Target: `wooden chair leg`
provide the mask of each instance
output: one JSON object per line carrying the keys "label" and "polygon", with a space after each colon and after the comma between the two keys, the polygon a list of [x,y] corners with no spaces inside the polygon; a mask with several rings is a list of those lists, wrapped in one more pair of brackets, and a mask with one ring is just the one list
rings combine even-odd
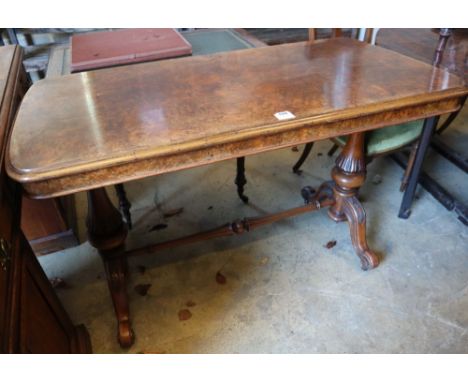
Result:
{"label": "wooden chair leg", "polygon": [[438,116],[434,117],[427,118],[424,122],[422,133],[419,141],[419,145],[415,155],[414,163],[410,175],[408,184],[404,193],[398,216],[401,218],[406,219],[411,215],[411,207],[414,197],[419,177],[422,167],[423,161],[439,118]]}
{"label": "wooden chair leg", "polygon": [[115,187],[116,193],[118,197],[120,209],[124,217],[126,222],[129,229],[132,229],[132,222],[131,215],[130,211],[131,205],[130,201],[127,198],[125,190],[123,184],[117,184],[113,187]]}
{"label": "wooden chair leg", "polygon": [[299,159],[293,167],[293,169],[292,169],[294,173],[299,175],[302,173],[302,169],[301,171],[300,168],[309,155],[313,147],[314,142],[311,142],[306,144],[302,153]]}
{"label": "wooden chair leg", "polygon": [[332,156],[333,156],[335,152],[336,152],[339,147],[337,144],[333,144],[332,148],[328,151],[327,155],[331,157]]}
{"label": "wooden chair leg", "polygon": [[416,154],[417,151],[419,146],[419,140],[417,140],[412,146],[407,166],[404,173],[403,178],[400,185],[400,192],[402,192],[406,189],[411,172],[413,167]]}
{"label": "wooden chair leg", "polygon": [[244,187],[247,182],[246,180],[245,173],[245,157],[239,157],[241,158],[237,158],[237,163],[236,174],[235,183],[237,186],[237,192],[240,199],[246,204],[247,204],[249,200],[247,196],[244,195]]}

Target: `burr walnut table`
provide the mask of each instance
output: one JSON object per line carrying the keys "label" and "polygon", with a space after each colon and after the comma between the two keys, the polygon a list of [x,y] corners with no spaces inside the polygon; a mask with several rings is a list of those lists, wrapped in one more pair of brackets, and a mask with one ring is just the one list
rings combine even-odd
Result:
{"label": "burr walnut table", "polygon": [[[365,178],[364,131],[455,111],[468,91],[459,78],[443,70],[384,49],[349,39],[338,38],[314,43],[299,43],[141,64],[70,75],[38,82],[26,94],[12,132],[7,161],[8,174],[23,185],[25,191],[31,198],[48,198],[88,190],[88,238],[103,258],[118,323],[118,338],[121,346],[130,346],[133,340],[126,287],[127,257],[213,237],[238,234],[280,219],[326,207],[333,221],[348,221],[353,245],[364,269],[376,268],[380,260],[366,242],[365,213],[356,195]],[[323,139],[351,135],[331,171],[332,180],[321,185],[317,190],[307,187],[302,190],[305,205],[264,217],[239,220],[219,228],[179,239],[125,251],[127,229],[118,210],[109,202],[104,186]]]}

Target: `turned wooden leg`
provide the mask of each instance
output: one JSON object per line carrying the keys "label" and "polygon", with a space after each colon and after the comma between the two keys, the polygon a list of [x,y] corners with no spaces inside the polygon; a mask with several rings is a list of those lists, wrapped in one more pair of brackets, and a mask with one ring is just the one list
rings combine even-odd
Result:
{"label": "turned wooden leg", "polygon": [[122,347],[127,347],[131,346],[134,340],[134,336],[131,326],[129,314],[129,305],[126,287],[127,283],[127,259],[123,256],[125,241],[127,234],[127,228],[122,219],[121,215],[111,202],[104,188],[88,191],[88,214],[87,218],[88,236],[90,242],[99,252],[104,262],[105,269],[109,288],[115,311],[118,324],[118,341]]}
{"label": "turned wooden leg", "polygon": [[244,187],[247,182],[245,175],[245,157],[239,157],[241,158],[237,158],[237,163],[235,183],[237,186],[237,192],[239,197],[243,202],[247,204],[249,200],[247,196],[245,195],[244,194]]}
{"label": "turned wooden leg", "polygon": [[362,269],[367,270],[377,267],[379,263],[379,259],[377,255],[369,249],[366,238],[366,218],[364,209],[356,197],[359,187],[363,184],[366,174],[366,160],[364,152],[364,133],[355,133],[350,136],[344,148],[336,160],[336,165],[332,171],[332,178],[334,182],[333,192],[335,200],[335,204],[329,209],[328,213],[331,218],[336,221],[342,221],[347,220],[349,225],[352,243],[361,261]]}
{"label": "turned wooden leg", "polygon": [[293,167],[293,172],[299,175],[302,173],[302,169],[301,171],[300,168],[309,155],[313,147],[314,142],[311,142],[306,144],[302,153],[300,157],[296,163]]}

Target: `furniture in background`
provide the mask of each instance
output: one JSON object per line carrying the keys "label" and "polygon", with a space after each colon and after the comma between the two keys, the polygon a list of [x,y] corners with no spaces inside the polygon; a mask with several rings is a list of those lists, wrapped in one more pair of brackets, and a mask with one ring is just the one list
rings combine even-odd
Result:
{"label": "furniture in background", "polygon": [[[310,28],[245,28],[245,31],[268,45],[275,45],[288,43],[292,43],[310,40],[327,38],[331,36],[338,28],[320,28],[315,29],[316,37],[314,38],[310,38]],[[343,37],[357,37],[357,28],[339,28],[341,33]]]}
{"label": "furniture in background", "polygon": [[[34,200],[24,197],[21,204],[21,229],[37,256],[71,247],[78,244],[74,199],[73,195],[52,200]],[[38,70],[43,77],[45,72],[47,55],[43,51],[49,49],[40,44],[35,45],[38,36],[48,36],[49,38],[41,40],[59,40],[68,39],[67,33],[70,33],[71,29],[49,29],[41,28],[29,29],[7,28],[0,31],[0,36],[4,35],[6,39],[2,43],[17,44],[20,36],[24,46],[22,58],[24,68],[30,70]],[[31,80],[28,74],[25,84],[26,88],[30,86]],[[52,77],[48,67],[46,78]],[[29,52],[31,56],[28,60],[25,50]]]}
{"label": "furniture in background", "polygon": [[43,200],[34,200],[23,197],[21,213],[21,228],[36,255],[42,255],[62,250],[73,247],[79,244],[77,235],[76,218],[74,199],[73,194],[62,198]]}
{"label": "furniture in background", "polygon": [[[374,157],[387,154],[406,146],[417,140],[421,134],[423,121],[414,121],[394,126],[389,126],[382,129],[372,131],[366,134],[366,156],[369,161]],[[313,141],[306,144],[300,157],[294,165],[292,169],[294,173],[301,174],[300,168],[308,157],[313,147]],[[344,147],[347,137],[343,136],[332,139],[334,145],[329,152],[330,156],[334,154],[338,147]],[[364,42],[371,43],[373,29],[367,28],[364,37]],[[332,38],[341,37],[341,32],[338,28],[333,30]],[[316,37],[315,29],[311,29],[309,35],[313,42]],[[406,176],[402,182],[404,184]]]}
{"label": "furniture in background", "polygon": [[[243,29],[229,30],[231,29],[205,29],[203,30],[197,30],[183,33],[185,37],[192,45],[193,51],[193,55],[204,55],[231,51],[245,49],[257,48],[267,46],[264,43],[252,36]],[[248,203],[248,198],[244,193],[244,188],[247,182],[245,175],[245,157],[238,157],[236,160],[236,174],[234,182],[237,188],[237,193],[239,197],[244,203]]]}
{"label": "furniture in background", "polygon": [[[468,31],[464,29],[402,29],[380,29],[377,44],[386,48],[428,63],[435,63],[441,60],[440,66],[465,79],[465,84],[468,83],[467,57],[468,47]],[[384,131],[375,132],[376,136],[369,143],[369,155],[376,153],[391,153],[390,157],[396,161],[405,171],[400,188],[404,192],[409,181],[412,180],[411,190],[405,192],[399,212],[399,218],[409,218],[411,207],[417,181],[446,208],[455,212],[465,225],[468,220],[468,208],[459,200],[421,169],[419,177],[416,170],[410,178],[419,142],[418,138],[412,147],[409,157],[404,154],[406,147],[398,147],[400,142],[409,141],[419,128],[422,133],[422,120],[420,125],[407,131],[401,135],[396,131]],[[279,44],[289,42],[311,40],[330,37],[347,36],[356,38],[358,35],[354,29],[337,32],[334,28],[330,30],[322,29],[309,29],[309,35],[306,29],[246,29],[269,44]],[[467,158],[446,145],[443,140],[436,136],[432,136],[431,147],[466,173]],[[453,122],[460,110],[450,114],[440,126],[434,128],[439,136]],[[300,171],[300,167],[312,149],[312,145],[307,145],[295,167],[296,171]],[[344,139],[340,138],[328,153],[332,156],[340,144],[344,145]],[[450,52],[443,52],[449,38],[452,42]],[[397,148],[396,153],[384,149],[393,147]],[[435,36],[440,34],[439,43]]]}
{"label": "furniture in background", "polygon": [[[41,255],[69,248],[78,245],[76,215],[74,195],[69,195],[61,198],[42,200],[34,200],[23,196],[21,214],[21,228],[32,248],[37,255]],[[52,64],[47,67],[46,78],[53,78],[57,76],[57,71]],[[51,57],[51,62],[57,62],[59,57]],[[59,52],[60,48],[55,50]]]}
{"label": "furniture in background", "polygon": [[120,65],[132,64],[157,60],[192,55],[192,46],[184,39],[180,33],[173,29],[169,28],[130,28],[111,31],[96,32],[73,35],[70,42],[71,50],[71,72],[73,73],[110,67]]}
{"label": "furniture in background", "polygon": [[[400,190],[405,192],[398,217],[409,217],[411,203],[413,199],[415,188],[422,163],[422,158],[424,154],[421,156],[428,144],[427,131],[433,131],[438,120],[438,117],[424,121],[414,121],[398,125],[386,127],[382,129],[369,132],[366,136],[366,154],[369,160],[377,156],[390,154],[400,150],[413,143],[410,156],[406,166]],[[300,168],[312,150],[313,142],[307,144],[299,159],[293,167],[293,172],[300,174]],[[438,45],[434,56],[433,65],[438,66],[441,58],[441,53],[446,43],[446,39],[448,35],[445,30],[441,30],[441,37],[445,36]],[[331,149],[328,154],[332,155],[339,146],[344,147],[347,137],[339,137],[334,139],[334,145]],[[367,29],[363,39],[370,44],[372,36],[372,29]],[[313,28],[310,33],[310,38],[315,39],[316,34]],[[336,31],[331,37],[338,37]],[[455,115],[460,111],[456,111],[451,116]]]}
{"label": "furniture in background", "polygon": [[31,82],[42,79],[46,76],[46,72],[48,60],[48,53],[50,49],[60,45],[69,45],[69,38],[74,34],[90,32],[104,29],[90,28],[5,28],[0,30],[0,39],[5,44],[9,44],[20,45],[23,49],[23,61],[24,67]]}
{"label": "furniture in background", "polygon": [[[408,182],[402,187],[405,192],[399,212],[399,217],[407,219],[411,213],[411,205],[414,198],[417,185],[419,183],[435,198],[445,207],[449,210],[454,210],[462,224],[468,225],[468,207],[462,202],[452,195],[437,182],[422,170],[423,161],[430,146],[452,163],[466,173],[468,172],[468,158],[452,149],[447,145],[438,137],[433,135],[436,133],[441,134],[454,121],[461,109],[459,109],[449,115],[443,124],[437,129],[438,117],[433,124],[425,126],[420,140],[415,148],[412,152],[408,161],[407,168],[410,172]],[[441,28],[439,32],[439,39],[434,54],[433,65],[439,67],[441,64],[448,39],[452,36],[452,31],[447,28]],[[467,51],[465,51],[464,61],[461,65],[461,69],[457,67],[457,63],[452,62],[451,69],[456,71],[460,70],[466,85],[467,67]],[[405,166],[405,160],[403,155],[395,155],[394,160],[401,166]],[[466,98],[462,101],[465,102]]]}
{"label": "furniture in background", "polygon": [[[468,29],[449,29],[445,28],[437,29],[386,28],[380,30],[377,41],[378,45],[424,62],[437,64],[442,68],[462,78],[465,84],[468,84]],[[454,211],[457,215],[459,220],[466,224],[468,220],[468,209],[465,204],[423,170],[421,165],[419,175],[415,172],[411,175],[413,191],[405,193],[407,201],[402,201],[399,213],[399,217],[406,218],[410,216],[413,197],[418,183],[449,211]],[[445,121],[439,121],[434,128],[435,134],[430,133],[430,147],[450,161],[466,173],[467,158],[446,145],[439,135],[449,127],[461,109],[446,116]],[[404,169],[408,169],[408,176],[410,167],[407,162],[414,162],[416,150],[412,150],[409,157],[403,151],[389,155],[392,159]],[[403,182],[401,190],[404,190],[408,182]],[[426,150],[420,152],[427,152],[429,145]]]}
{"label": "furniture in background", "polygon": [[[103,31],[76,35],[71,37],[70,45],[71,51],[71,72],[76,73],[84,71],[106,68],[121,65],[125,65],[191,55],[192,47],[176,30],[169,28],[131,28],[112,31]],[[121,210],[129,228],[132,229],[131,204],[127,197],[125,189],[123,184],[116,184],[115,188]]]}
{"label": "furniture in background", "polygon": [[0,28],[0,45],[5,45],[5,42],[2,36],[3,32],[5,32],[9,42],[13,45],[18,45],[18,39],[17,34],[15,28]]}
{"label": "furniture in background", "polygon": [[76,353],[91,352],[91,347],[88,334],[83,325],[74,326],[54,292],[50,283],[39,264],[20,228],[22,190],[20,185],[6,176],[4,162],[8,138],[15,115],[28,84],[22,65],[22,48],[12,45],[0,47],[0,249],[0,353]]}
{"label": "furniture in background", "polygon": [[[49,198],[88,190],[88,235],[91,245],[97,248],[103,260],[118,325],[117,334],[121,346],[130,346],[134,340],[127,291],[127,258],[210,238],[240,234],[278,220],[328,207],[328,214],[334,221],[348,221],[352,243],[364,270],[378,266],[380,259],[368,246],[366,236],[366,214],[356,195],[366,176],[363,132],[458,110],[468,90],[458,78],[431,66],[381,48],[346,38],[338,38],[312,43],[301,43],[227,52],[206,57],[200,56],[141,65],[124,66],[61,77],[54,81],[33,85],[19,112],[11,135],[6,165],[9,176],[21,183],[28,196],[35,198]],[[332,182],[325,182],[316,191],[307,186],[301,191],[306,204],[268,216],[240,219],[216,229],[140,248],[125,249],[127,228],[119,212],[109,200],[105,186],[209,164],[343,135],[350,135],[331,173]],[[285,120],[277,120],[275,113],[289,111],[295,117]],[[141,119],[141,112],[148,112],[150,119]],[[324,89],[335,89],[331,94]]]}

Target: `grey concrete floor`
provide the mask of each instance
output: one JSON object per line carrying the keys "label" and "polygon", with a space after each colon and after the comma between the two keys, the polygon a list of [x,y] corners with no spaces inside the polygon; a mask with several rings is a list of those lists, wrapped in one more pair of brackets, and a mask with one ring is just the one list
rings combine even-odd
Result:
{"label": "grey concrete floor", "polygon": [[[330,221],[325,210],[307,214],[265,227],[242,236],[218,239],[130,259],[131,280],[128,288],[136,342],[130,350],[121,350],[116,341],[116,325],[101,261],[95,250],[85,241],[78,247],[41,257],[40,261],[49,277],[62,277],[68,287],[56,290],[75,323],[85,323],[90,333],[94,351],[98,353],[444,353],[468,353],[468,229],[424,190],[419,189],[410,220],[400,220],[397,215],[402,195],[398,190],[402,171],[390,158],[379,158],[369,166],[367,181],[360,194],[368,216],[368,240],[372,248],[383,256],[382,264],[375,270],[363,272],[351,245],[347,225]],[[328,178],[335,159],[325,155],[332,143],[325,141],[316,144],[301,176],[293,175],[290,168],[300,154],[287,149],[246,158],[248,182],[246,192],[251,200],[251,205],[243,205],[237,197],[234,184],[235,160],[130,183],[125,186],[133,204],[134,228],[129,235],[128,248],[218,226],[240,217],[263,214],[302,204],[300,189],[306,185],[316,186]],[[453,193],[468,204],[468,176],[437,155],[430,154],[425,167]],[[466,154],[468,145],[468,111],[465,107],[464,113],[444,135],[447,142]],[[85,197],[81,193],[77,198],[80,235],[84,238]],[[134,289],[138,284],[151,284],[146,296],[139,295]],[[187,308],[192,314],[191,319],[180,321],[178,312]],[[165,219],[163,213],[183,207],[183,213]],[[226,277],[226,284],[216,283],[217,271]],[[153,226],[166,223],[168,228],[149,232]],[[324,247],[330,240],[336,240],[336,246],[330,249]],[[380,183],[372,181],[377,174],[382,178]]]}

